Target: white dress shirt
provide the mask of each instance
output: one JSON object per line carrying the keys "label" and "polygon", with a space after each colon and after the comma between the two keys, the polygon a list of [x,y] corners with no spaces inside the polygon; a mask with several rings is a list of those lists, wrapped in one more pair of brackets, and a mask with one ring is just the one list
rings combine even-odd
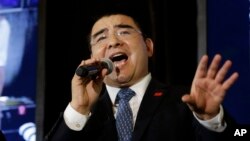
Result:
{"label": "white dress shirt", "polygon": [[[149,74],[145,76],[142,80],[130,87],[134,92],[135,90],[136,95],[132,97],[129,103],[133,113],[133,119],[134,123],[135,123],[138,111],[143,97],[147,87],[151,79],[151,75],[149,72]],[[69,103],[64,113],[64,119],[68,127],[73,130],[78,131],[82,130],[88,120],[88,119],[90,115],[83,115],[74,110],[70,104]],[[213,131],[220,132],[224,131],[225,127],[226,129],[226,124],[222,124],[223,120],[224,112],[222,106],[220,106],[220,111],[218,115],[211,119],[206,121],[198,119],[198,118],[194,113],[194,117],[205,127]],[[113,87],[106,85],[107,90],[111,99],[113,106],[114,115],[116,118],[117,104],[116,106],[115,101],[118,91],[119,93],[120,88]]]}

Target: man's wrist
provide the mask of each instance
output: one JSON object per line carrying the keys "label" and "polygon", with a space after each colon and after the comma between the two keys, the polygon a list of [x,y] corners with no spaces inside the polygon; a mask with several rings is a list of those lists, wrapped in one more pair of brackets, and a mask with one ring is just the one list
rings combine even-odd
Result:
{"label": "man's wrist", "polygon": [[69,128],[73,130],[78,131],[82,130],[82,129],[85,125],[89,118],[90,114],[86,115],[84,115],[78,112],[69,104],[68,105],[65,110],[64,113],[64,117],[63,115],[66,124]]}
{"label": "man's wrist", "polygon": [[222,106],[220,106],[220,110],[218,114],[214,117],[211,119],[207,120],[203,120],[199,119],[195,113],[193,113],[194,116],[199,122],[201,124],[208,129],[216,132],[223,132],[227,126],[226,122],[224,120],[224,111]]}

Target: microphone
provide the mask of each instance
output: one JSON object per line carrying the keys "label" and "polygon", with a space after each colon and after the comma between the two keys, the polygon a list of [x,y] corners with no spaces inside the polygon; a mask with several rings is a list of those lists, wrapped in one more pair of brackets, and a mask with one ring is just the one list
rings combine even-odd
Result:
{"label": "microphone", "polygon": [[77,68],[75,72],[78,76],[83,77],[88,77],[97,75],[103,68],[106,68],[108,70],[107,74],[109,74],[113,71],[114,65],[113,67],[113,63],[110,59],[106,58],[102,58],[104,59],[101,59],[100,63],[89,65],[81,66]]}

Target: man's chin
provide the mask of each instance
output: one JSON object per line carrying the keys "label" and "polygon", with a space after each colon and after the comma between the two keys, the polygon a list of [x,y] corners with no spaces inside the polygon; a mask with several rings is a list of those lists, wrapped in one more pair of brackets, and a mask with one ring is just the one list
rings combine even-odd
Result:
{"label": "man's chin", "polygon": [[105,84],[118,87],[122,87],[129,86],[130,82],[131,79],[126,76],[126,77],[122,75],[114,76],[110,75],[106,77],[105,76],[104,82]]}

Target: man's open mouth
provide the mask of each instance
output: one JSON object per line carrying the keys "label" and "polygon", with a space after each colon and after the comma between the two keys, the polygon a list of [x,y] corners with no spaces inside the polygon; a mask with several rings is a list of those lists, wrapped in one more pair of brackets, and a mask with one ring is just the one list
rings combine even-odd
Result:
{"label": "man's open mouth", "polygon": [[111,59],[113,63],[116,63],[123,62],[127,61],[128,57],[125,53],[119,53],[117,54],[116,54],[110,57],[110,61]]}

